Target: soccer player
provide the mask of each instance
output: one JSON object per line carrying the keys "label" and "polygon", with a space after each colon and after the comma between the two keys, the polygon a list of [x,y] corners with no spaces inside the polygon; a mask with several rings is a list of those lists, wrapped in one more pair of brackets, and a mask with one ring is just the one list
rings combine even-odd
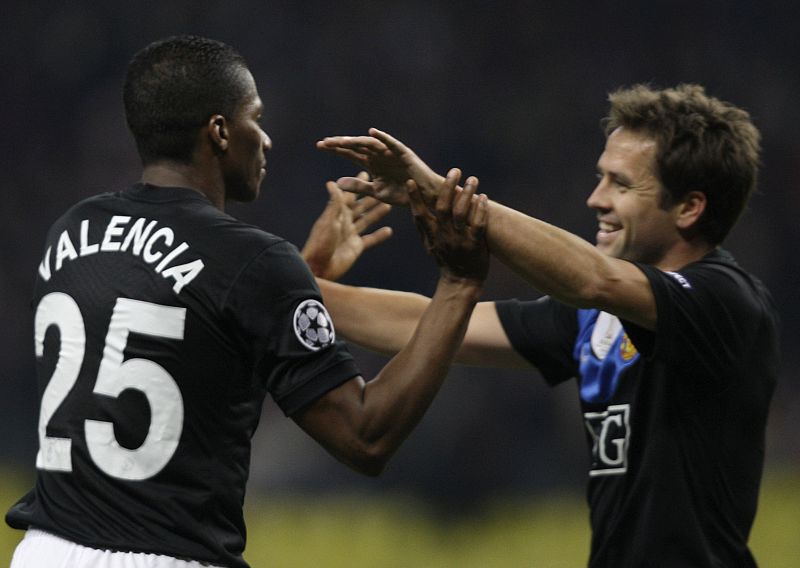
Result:
{"label": "soccer player", "polygon": [[[142,181],[126,189],[89,198],[68,210],[49,231],[35,286],[35,346],[40,394],[36,487],[11,508],[5,519],[13,528],[28,529],[12,560],[13,568],[116,567],[187,568],[205,566],[244,568],[245,530],[242,511],[253,434],[267,392],[288,416],[339,460],[365,474],[376,475],[424,413],[443,380],[484,283],[489,255],[484,236],[487,198],[475,195],[478,180],[469,177],[463,190],[455,188],[461,173],[454,169],[444,182],[442,206],[432,213],[418,198],[411,209],[441,270],[435,295],[407,346],[367,383],[336,334],[312,274],[296,249],[284,240],[234,219],[222,211],[227,200],[252,201],[258,195],[271,142],[259,123],[264,112],[253,78],[241,56],[227,45],[200,37],[180,36],[153,43],[136,54],[129,66],[124,89],[125,114],[143,163]],[[351,239],[343,251],[355,254],[388,236],[385,231]],[[349,205],[373,219],[386,211],[363,203]]]}
{"label": "soccer player", "polygon": [[[778,370],[777,317],[772,299],[760,281],[742,269],[720,245],[743,210],[756,184],[760,150],[759,134],[746,111],[707,95],[702,87],[692,84],[661,90],[641,85],[610,93],[610,111],[604,122],[606,144],[597,164],[598,183],[586,201],[599,222],[595,246],[563,230],[495,202],[490,202],[487,236],[491,253],[546,295],[537,301],[480,302],[474,311],[456,361],[471,365],[538,368],[550,385],[577,377],[590,458],[588,489],[592,534],[590,567],[680,567],[755,566],[747,541],[755,514],[765,448],[765,424]],[[345,338],[387,354],[401,349],[429,301],[420,295],[339,285],[320,280],[323,297]],[[374,179],[340,178],[341,188],[400,204],[406,202],[405,180],[412,177],[429,200],[436,197],[440,178],[413,151],[387,133],[372,129],[369,136],[326,138],[318,146],[350,159],[369,170]]]}

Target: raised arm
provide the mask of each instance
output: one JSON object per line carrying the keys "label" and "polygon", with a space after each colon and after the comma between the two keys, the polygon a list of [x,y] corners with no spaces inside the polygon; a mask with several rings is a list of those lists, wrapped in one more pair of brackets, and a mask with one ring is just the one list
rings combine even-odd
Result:
{"label": "raised arm", "polygon": [[[394,355],[406,346],[431,300],[424,295],[401,291],[345,285],[322,279],[317,279],[327,307],[336,327],[337,334],[351,342],[367,349],[387,355]],[[484,301],[478,303],[472,312],[464,338],[455,356],[455,363],[472,366],[500,368],[528,368],[532,365],[514,350],[498,317],[494,302]]]}
{"label": "raised arm", "polygon": [[300,426],[340,460],[365,473],[373,475],[380,473],[389,458],[422,417],[441,385],[465,332],[470,315],[482,291],[483,282],[488,269],[488,252],[485,242],[486,213],[487,198],[483,196],[473,199],[478,182],[473,177],[463,191],[456,191],[458,171],[448,177],[443,193],[453,196],[442,201],[450,206],[432,213],[412,189],[410,202],[415,220],[424,236],[426,246],[440,266],[440,275],[433,298],[425,308],[407,345],[369,382],[357,377],[332,390],[293,417]]}
{"label": "raised arm", "polygon": [[[572,306],[599,308],[650,329],[655,328],[656,316],[655,301],[649,283],[643,273],[634,264],[604,255],[588,242],[566,231],[495,202],[490,201],[487,240],[491,253],[542,292]],[[319,148],[347,158],[369,170],[374,179],[370,182],[345,176],[337,181],[342,189],[374,197],[387,202],[402,205],[405,178],[413,179],[418,185],[426,201],[433,202],[438,198],[442,178],[407,146],[387,133],[374,128],[369,131],[370,136],[342,136],[325,138],[317,144]]]}
{"label": "raised arm", "polygon": [[[345,285],[333,282],[350,268],[363,251],[384,241],[392,234],[388,226],[366,234],[370,226],[381,219],[390,207],[370,197],[356,198],[356,194],[343,192],[335,182],[327,182],[330,199],[324,211],[315,223],[303,249],[303,255],[315,274],[327,308],[331,314],[339,336],[368,349],[387,355],[395,355],[408,343],[430,301],[426,296],[407,292]],[[493,302],[480,302],[475,306],[463,341],[456,355],[456,362],[469,365],[493,367],[526,367],[530,364],[515,352],[500,322]],[[363,171],[356,178],[360,181],[370,181]]]}
{"label": "raised arm", "polygon": [[492,254],[542,292],[575,307],[598,308],[653,330],[656,320],[655,300],[650,284],[643,272],[635,265],[627,261],[609,257],[585,240],[564,230],[492,201],[489,206],[491,223],[487,238]]}

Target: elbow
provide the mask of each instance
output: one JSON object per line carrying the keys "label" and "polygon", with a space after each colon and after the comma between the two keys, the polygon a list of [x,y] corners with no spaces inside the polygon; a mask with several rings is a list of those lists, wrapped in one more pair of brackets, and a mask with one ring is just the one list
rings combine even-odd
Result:
{"label": "elbow", "polygon": [[353,469],[359,473],[369,477],[379,477],[383,472],[388,461],[370,461],[368,462],[362,462],[356,465],[352,465]]}
{"label": "elbow", "polygon": [[568,303],[578,308],[594,308],[600,305],[604,296],[604,288],[602,280],[598,278],[586,282],[576,290],[573,296]]}
{"label": "elbow", "polygon": [[353,469],[358,472],[369,477],[376,477],[382,474],[388,463],[393,453],[380,444],[371,444],[362,446],[352,455],[348,461],[348,465]]}
{"label": "elbow", "polygon": [[618,289],[620,281],[619,277],[611,270],[607,262],[605,262],[590,273],[591,275],[574,288],[572,297],[566,302],[578,308],[603,308],[607,305],[609,300]]}

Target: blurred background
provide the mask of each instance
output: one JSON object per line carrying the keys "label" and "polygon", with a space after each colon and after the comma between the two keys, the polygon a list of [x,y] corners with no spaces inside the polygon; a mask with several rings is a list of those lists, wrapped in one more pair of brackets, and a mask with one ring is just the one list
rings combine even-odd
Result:
{"label": "blurred background", "polygon": [[[783,315],[783,368],[769,422],[765,485],[752,545],[764,566],[800,566],[800,349],[800,261],[794,247],[800,245],[800,137],[799,8],[792,3],[735,1],[495,2],[269,1],[45,2],[11,0],[2,7],[2,107],[5,127],[0,214],[0,420],[0,503],[5,511],[33,479],[37,418],[30,295],[47,227],[73,202],[99,192],[118,190],[139,179],[139,163],[122,115],[121,86],[128,59],[149,41],[180,33],[206,35],[232,44],[247,58],[266,107],[264,125],[274,144],[260,201],[228,212],[302,246],[310,225],[327,202],[323,181],[356,172],[350,164],[315,150],[314,141],[331,134],[362,134],[374,125],[404,140],[441,173],[454,165],[481,178],[481,189],[499,201],[592,240],[596,221],[584,203],[595,182],[595,164],[605,142],[599,126],[609,90],[645,81],[659,87],[698,81],[713,95],[748,109],[763,134],[763,167],[759,192],[726,244],[743,266],[760,276],[772,291]],[[427,415],[380,479],[361,478],[333,460],[268,401],[254,446],[247,514],[251,524],[248,558],[256,566],[581,566],[588,550],[588,519],[583,499],[587,454],[574,384],[548,389],[538,373],[456,368]],[[396,210],[387,219],[397,233],[391,241],[365,255],[343,281],[431,294],[437,271],[420,246],[407,211]],[[484,299],[537,298],[538,293],[495,261]],[[386,363],[383,358],[354,348],[366,377]],[[0,527],[0,562],[4,562],[20,533]]]}

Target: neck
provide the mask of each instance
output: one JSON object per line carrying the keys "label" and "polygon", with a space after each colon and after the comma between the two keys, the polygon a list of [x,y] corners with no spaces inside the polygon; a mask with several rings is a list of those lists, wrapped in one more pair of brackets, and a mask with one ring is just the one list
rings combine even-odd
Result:
{"label": "neck", "polygon": [[659,261],[654,265],[661,270],[668,271],[676,271],[693,262],[700,260],[716,247],[702,240],[696,240],[691,242],[685,242],[680,246],[675,247]]}
{"label": "neck", "polygon": [[146,165],[142,171],[141,182],[149,185],[169,187],[181,187],[194,190],[206,196],[214,206],[224,211],[225,195],[223,184],[215,176],[209,175],[192,164],[163,161]]}

